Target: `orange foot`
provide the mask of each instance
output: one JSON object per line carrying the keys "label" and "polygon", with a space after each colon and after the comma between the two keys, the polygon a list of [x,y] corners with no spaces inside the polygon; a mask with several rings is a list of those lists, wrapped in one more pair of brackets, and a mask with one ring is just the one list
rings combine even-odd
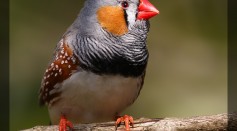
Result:
{"label": "orange foot", "polygon": [[66,119],[65,115],[61,115],[59,126],[59,131],[66,131],[66,130],[68,126],[71,130],[73,128],[73,124],[71,122]]}
{"label": "orange foot", "polygon": [[116,122],[115,127],[117,130],[117,126],[121,123],[124,122],[125,124],[125,129],[126,131],[130,131],[130,124],[133,128],[134,120],[133,122],[133,117],[131,116],[125,115],[122,117],[117,118]]}

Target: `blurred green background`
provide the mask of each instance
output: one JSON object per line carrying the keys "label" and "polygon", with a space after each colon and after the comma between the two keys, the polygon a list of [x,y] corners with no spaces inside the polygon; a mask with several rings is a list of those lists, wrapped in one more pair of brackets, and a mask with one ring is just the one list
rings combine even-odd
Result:
{"label": "blurred green background", "polygon": [[[148,39],[148,46],[150,53],[150,57],[144,86],[140,95],[136,102],[124,112],[137,117],[181,117],[201,115],[208,115],[227,112],[227,1],[223,0],[150,0],[159,10],[161,14],[151,19],[151,27]],[[43,0],[39,1],[35,0],[11,0],[10,3],[10,130],[14,131],[22,129],[30,128],[37,125],[45,125],[49,124],[49,119],[46,107],[40,108],[38,104],[38,92],[40,85],[42,76],[55,48],[56,44],[69,25],[73,22],[81,8],[84,1],[80,0]]]}

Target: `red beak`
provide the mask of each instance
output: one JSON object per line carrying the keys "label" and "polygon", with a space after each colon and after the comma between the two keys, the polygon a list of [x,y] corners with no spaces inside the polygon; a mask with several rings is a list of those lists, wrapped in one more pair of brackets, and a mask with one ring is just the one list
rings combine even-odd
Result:
{"label": "red beak", "polygon": [[140,4],[138,8],[138,14],[137,19],[141,20],[145,19],[147,20],[156,15],[160,13],[159,12],[148,0],[140,0]]}

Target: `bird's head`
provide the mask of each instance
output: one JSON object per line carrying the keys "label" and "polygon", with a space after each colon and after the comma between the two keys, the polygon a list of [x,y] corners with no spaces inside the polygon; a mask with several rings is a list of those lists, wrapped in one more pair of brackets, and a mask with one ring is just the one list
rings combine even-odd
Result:
{"label": "bird's head", "polygon": [[147,20],[156,15],[160,13],[159,12],[148,0],[87,0],[79,16],[80,22],[77,22],[81,25],[81,29],[82,28],[86,27],[86,32],[83,33],[93,32],[97,32],[97,28],[101,28],[111,33],[116,36],[120,36],[126,34],[134,25],[137,21]]}

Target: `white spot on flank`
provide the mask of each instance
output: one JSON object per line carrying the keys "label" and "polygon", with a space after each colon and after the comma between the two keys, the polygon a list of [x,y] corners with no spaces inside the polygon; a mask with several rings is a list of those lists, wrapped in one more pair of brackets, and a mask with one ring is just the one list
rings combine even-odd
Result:
{"label": "white spot on flank", "polygon": [[70,60],[70,57],[67,57],[67,60]]}
{"label": "white spot on flank", "polygon": [[67,59],[66,61],[65,59],[65,63],[68,63]]}
{"label": "white spot on flank", "polygon": [[47,75],[47,78],[51,77],[49,76],[51,75]]}
{"label": "white spot on flank", "polygon": [[48,72],[48,69],[46,69],[46,72]]}
{"label": "white spot on flank", "polygon": [[55,66],[58,70],[58,65],[56,65]]}
{"label": "white spot on flank", "polygon": [[60,46],[62,49],[63,45],[63,40],[61,40],[60,42],[61,44]]}
{"label": "white spot on flank", "polygon": [[73,63],[77,62],[74,60],[76,59],[71,60],[73,61]]}
{"label": "white spot on flank", "polygon": [[63,69],[59,69],[59,72],[63,71],[61,70]]}
{"label": "white spot on flank", "polygon": [[67,52],[66,51],[65,56],[68,56]]}
{"label": "white spot on flank", "polygon": [[64,60],[63,61],[62,59],[61,64],[64,64]]}
{"label": "white spot on flank", "polygon": [[68,68],[71,68],[71,65],[68,65]]}
{"label": "white spot on flank", "polygon": [[61,58],[62,58],[62,55],[58,56]]}
{"label": "white spot on flank", "polygon": [[64,50],[61,50],[61,53],[64,54]]}
{"label": "white spot on flank", "polygon": [[46,84],[47,85],[50,83],[47,81]]}
{"label": "white spot on flank", "polygon": [[54,64],[54,63],[52,63],[51,65],[53,68]]}
{"label": "white spot on flank", "polygon": [[59,74],[55,73],[55,77]]}
{"label": "white spot on flank", "polygon": [[46,79],[46,76],[44,76],[44,79]]}

